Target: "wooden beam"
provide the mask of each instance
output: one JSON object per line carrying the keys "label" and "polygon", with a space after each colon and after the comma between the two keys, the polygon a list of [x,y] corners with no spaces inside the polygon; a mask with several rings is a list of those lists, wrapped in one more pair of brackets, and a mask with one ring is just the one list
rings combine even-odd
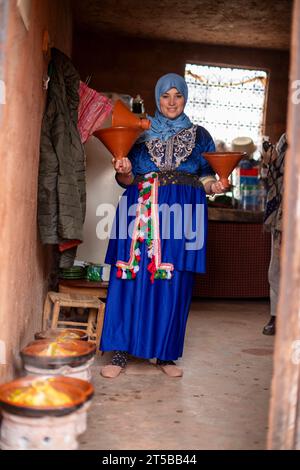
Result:
{"label": "wooden beam", "polygon": [[268,439],[268,449],[295,449],[300,450],[300,88],[299,84],[300,76],[300,0],[295,0],[293,12],[290,79],[289,92],[287,133],[288,143],[288,148],[285,165],[284,190],[284,233],[281,259],[282,273],[281,278],[276,341],[275,340],[274,371],[270,415],[270,427]]}

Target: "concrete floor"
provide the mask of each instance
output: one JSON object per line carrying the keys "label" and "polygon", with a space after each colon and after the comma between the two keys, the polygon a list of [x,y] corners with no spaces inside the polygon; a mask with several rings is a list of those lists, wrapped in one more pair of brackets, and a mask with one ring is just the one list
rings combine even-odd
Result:
{"label": "concrete floor", "polygon": [[274,338],[262,335],[261,331],[269,315],[269,304],[264,301],[196,301],[192,305],[187,328],[184,357],[177,363],[184,368],[184,376],[180,379],[170,379],[152,364],[146,361],[134,360],[129,363],[127,370],[116,379],[104,379],[99,374],[100,365],[109,362],[110,357],[108,353],[97,359],[94,369],[94,378],[95,394],[89,416],[87,432],[80,437],[80,449],[107,450],[143,450],[262,449],[266,448],[266,442],[272,370],[272,357]]}

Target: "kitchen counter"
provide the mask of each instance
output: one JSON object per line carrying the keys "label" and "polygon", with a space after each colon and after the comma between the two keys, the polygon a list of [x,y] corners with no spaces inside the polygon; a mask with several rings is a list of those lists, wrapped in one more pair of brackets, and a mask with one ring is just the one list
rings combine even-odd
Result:
{"label": "kitchen counter", "polygon": [[254,223],[263,224],[263,212],[253,211],[248,211],[230,208],[223,208],[208,206],[208,217],[209,221],[237,222],[238,223]]}
{"label": "kitchen counter", "polygon": [[270,234],[265,232],[263,228],[263,213],[224,208],[208,207],[207,263],[206,274],[197,274],[194,290],[194,296],[198,297],[241,298],[269,297],[268,270],[271,246]]}

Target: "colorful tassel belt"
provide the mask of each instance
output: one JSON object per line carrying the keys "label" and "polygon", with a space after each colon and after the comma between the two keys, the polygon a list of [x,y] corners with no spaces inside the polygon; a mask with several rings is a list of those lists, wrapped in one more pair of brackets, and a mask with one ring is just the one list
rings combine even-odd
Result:
{"label": "colorful tassel belt", "polygon": [[[194,186],[195,187],[203,187],[203,183],[199,180],[199,176],[194,174],[182,172],[174,171],[163,171],[156,174],[160,185],[178,184]],[[134,180],[132,184],[138,184],[144,181],[145,175],[137,175]]]}
{"label": "colorful tassel belt", "polygon": [[138,204],[135,221],[130,250],[130,258],[128,262],[118,260],[116,264],[117,268],[117,277],[121,279],[135,279],[138,272],[141,255],[140,246],[144,241],[147,245],[147,252],[150,262],[147,268],[151,275],[150,279],[153,284],[154,279],[171,279],[174,268],[173,264],[161,262],[161,244],[159,228],[158,197],[158,190],[159,182],[157,173],[150,173],[143,176],[141,180],[137,183],[139,192]]}

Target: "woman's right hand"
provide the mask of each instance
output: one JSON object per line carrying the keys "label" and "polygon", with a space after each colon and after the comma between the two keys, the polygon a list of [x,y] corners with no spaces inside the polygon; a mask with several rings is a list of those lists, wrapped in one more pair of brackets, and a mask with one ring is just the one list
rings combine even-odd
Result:
{"label": "woman's right hand", "polygon": [[112,163],[116,172],[119,174],[127,175],[131,173],[132,171],[132,165],[130,161],[127,157],[123,157],[125,158],[119,159],[112,158]]}

